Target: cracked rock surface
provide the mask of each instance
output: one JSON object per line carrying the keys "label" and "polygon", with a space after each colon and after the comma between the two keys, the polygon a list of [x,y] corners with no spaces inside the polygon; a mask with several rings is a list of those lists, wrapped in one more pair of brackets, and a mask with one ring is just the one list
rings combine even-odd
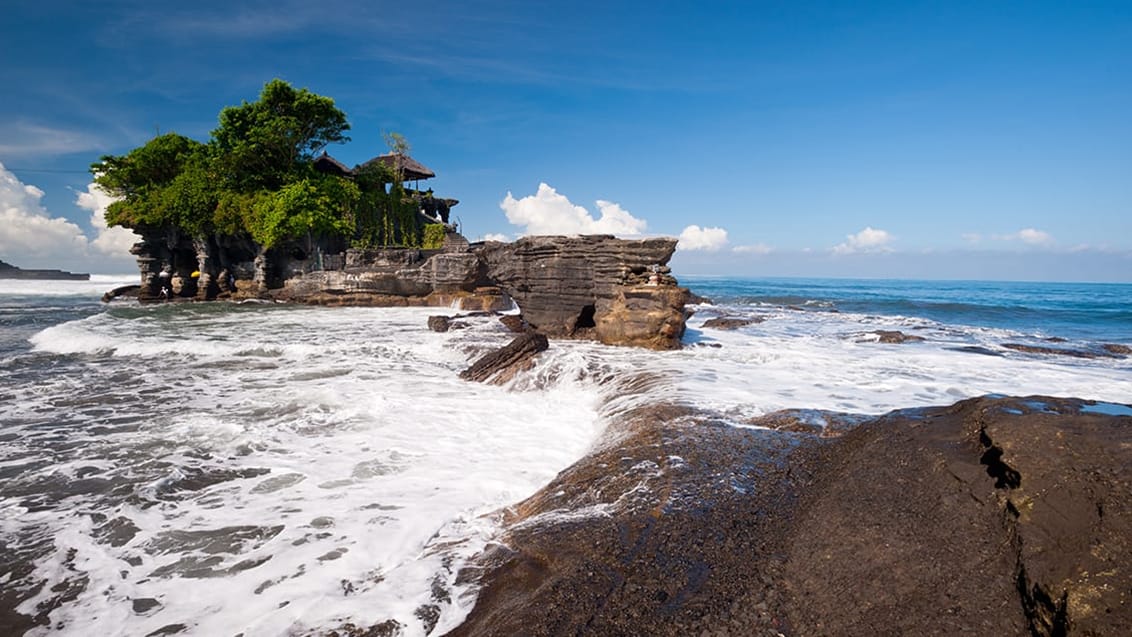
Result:
{"label": "cracked rock surface", "polygon": [[636,410],[612,424],[595,450],[508,514],[505,535],[465,575],[484,586],[472,613],[453,635],[905,635],[1132,635],[1132,415],[1108,415],[1077,399],[983,397],[944,407],[897,411],[877,418],[852,418],[819,434],[806,427],[782,427],[783,421],[812,420],[812,414],[780,412],[749,423],[766,429],[735,428],[682,406],[658,404]]}

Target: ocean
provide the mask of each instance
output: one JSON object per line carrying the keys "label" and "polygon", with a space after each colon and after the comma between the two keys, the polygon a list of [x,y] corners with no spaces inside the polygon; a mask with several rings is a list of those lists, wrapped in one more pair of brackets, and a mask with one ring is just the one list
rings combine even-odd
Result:
{"label": "ocean", "polygon": [[[790,407],[872,415],[988,394],[1072,396],[1120,404],[1132,403],[1132,322],[1132,285],[686,277],[680,282],[713,303],[694,305],[682,351],[656,352],[554,340],[535,368],[503,387],[464,382],[456,375],[479,355],[512,337],[494,318],[466,318],[466,328],[437,334],[425,328],[428,315],[452,312],[436,308],[330,308],[248,303],[137,305],[130,301],[100,304],[102,292],[137,278],[96,276],[91,282],[0,281],[0,628],[32,635],[299,635],[395,620],[407,635],[439,634],[459,624],[476,599],[461,569],[494,538],[506,508],[536,491],[590,449],[610,421],[634,405],[655,400],[685,402],[739,428],[754,417]],[[898,331],[924,340],[882,343],[877,331]],[[613,379],[649,378],[628,396]],[[704,326],[712,318],[737,319],[735,330]]]}

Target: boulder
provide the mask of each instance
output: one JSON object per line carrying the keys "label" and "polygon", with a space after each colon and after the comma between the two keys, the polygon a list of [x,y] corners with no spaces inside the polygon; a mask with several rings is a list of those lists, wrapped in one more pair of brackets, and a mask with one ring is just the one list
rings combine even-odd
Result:
{"label": "boulder", "polygon": [[508,330],[514,333],[523,333],[528,330],[528,326],[521,315],[508,314],[500,317],[499,320]]}
{"label": "boulder", "polygon": [[441,315],[436,315],[432,316],[428,316],[427,323],[429,329],[435,332],[447,332],[451,326],[451,320],[449,317]]}
{"label": "boulder", "polygon": [[548,341],[545,335],[531,332],[518,336],[507,345],[483,356],[460,374],[461,378],[471,381],[499,384],[506,383],[518,373],[531,368],[534,363],[533,358],[539,353],[548,349]]}

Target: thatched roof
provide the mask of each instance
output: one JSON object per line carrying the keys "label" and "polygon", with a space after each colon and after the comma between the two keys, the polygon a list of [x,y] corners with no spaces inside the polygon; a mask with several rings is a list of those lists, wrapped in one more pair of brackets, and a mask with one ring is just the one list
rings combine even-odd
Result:
{"label": "thatched roof", "polygon": [[387,153],[378,156],[361,164],[362,168],[377,162],[391,169],[395,169],[398,164],[401,166],[401,181],[417,181],[431,178],[436,176],[434,172],[407,155],[397,155],[393,153]]}
{"label": "thatched roof", "polygon": [[332,157],[324,150],[321,155],[314,160],[313,164],[315,169],[326,174],[332,174],[342,176],[351,176],[354,174],[352,170],[337,160]]}

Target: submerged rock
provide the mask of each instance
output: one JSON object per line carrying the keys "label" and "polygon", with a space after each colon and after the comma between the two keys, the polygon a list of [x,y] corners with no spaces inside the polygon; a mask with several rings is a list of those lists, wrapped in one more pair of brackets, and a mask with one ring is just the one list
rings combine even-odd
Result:
{"label": "submerged rock", "polygon": [[876,330],[866,334],[876,336],[876,342],[888,344],[900,344],[910,342],[916,342],[925,341],[924,337],[906,334],[897,330]]}
{"label": "submerged rock", "polygon": [[1025,353],[1048,355],[1056,355],[1077,358],[1092,359],[1111,355],[1111,352],[1107,353],[1101,353],[1087,350],[1058,348],[1014,343],[1004,343],[1000,346],[1004,348]]}
{"label": "submerged rock", "polygon": [[734,330],[754,324],[758,324],[765,321],[765,317],[752,317],[748,318],[730,317],[715,317],[705,321],[702,327],[726,330]]}

